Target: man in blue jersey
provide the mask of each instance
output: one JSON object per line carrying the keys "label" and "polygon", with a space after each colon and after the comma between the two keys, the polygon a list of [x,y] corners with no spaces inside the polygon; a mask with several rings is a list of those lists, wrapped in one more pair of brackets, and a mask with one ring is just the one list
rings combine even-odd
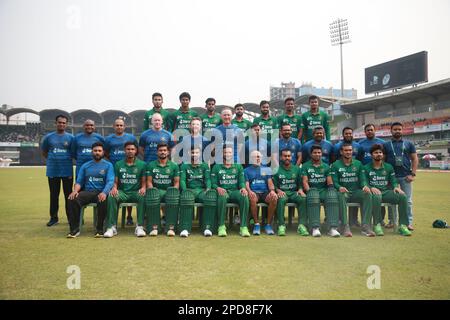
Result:
{"label": "man in blue jersey", "polygon": [[178,164],[184,163],[189,164],[191,161],[190,150],[194,147],[199,147],[200,151],[201,162],[207,162],[210,160],[209,157],[203,157],[203,153],[205,149],[209,143],[208,139],[201,135],[202,131],[202,119],[198,117],[193,117],[190,123],[190,134],[183,137],[182,141],[178,143],[172,151],[172,161]]}
{"label": "man in blue jersey", "polygon": [[[110,135],[105,138],[105,156],[114,166],[116,162],[126,159],[124,146],[126,142],[134,142],[137,146],[137,139],[131,134],[125,132],[125,123],[124,118],[120,117],[114,121],[114,126],[115,133]],[[127,207],[128,212],[126,225],[134,225],[133,220],[131,215],[132,207]]]}
{"label": "man in blue jersey", "polygon": [[270,161],[271,157],[271,147],[269,141],[261,137],[261,126],[255,123],[251,125],[251,129],[247,138],[245,142],[245,163],[244,167],[248,167],[251,163],[250,155],[254,151],[260,151],[261,161],[262,165],[268,165]]}
{"label": "man in blue jersey", "polygon": [[251,165],[244,170],[244,174],[246,182],[246,189],[248,193],[250,204],[250,210],[255,223],[253,231],[253,235],[260,235],[260,225],[258,217],[258,203],[267,203],[269,207],[265,229],[266,234],[270,235],[274,235],[271,223],[276,209],[278,196],[275,191],[275,187],[272,178],[272,173],[271,169],[263,165],[261,161],[262,159],[261,152],[256,150],[251,152],[250,156],[251,160]]}
{"label": "man in blue jersey", "polygon": [[73,180],[73,166],[71,152],[74,136],[64,131],[66,130],[68,119],[65,115],[58,115],[56,118],[56,131],[47,134],[43,139],[41,147],[43,157],[46,158],[46,176],[48,177],[48,181],[50,193],[50,219],[46,226],[52,226],[58,223],[59,195],[62,181],[65,203],[66,214],[68,218],[68,203],[67,199],[72,190]]}
{"label": "man in blue jersey", "polygon": [[67,238],[76,238],[80,233],[79,225],[80,223],[80,211],[82,206],[93,202],[97,203],[97,213],[98,213],[95,237],[98,238],[103,237],[103,226],[107,211],[107,197],[114,184],[115,175],[113,166],[110,162],[103,159],[104,154],[103,143],[97,142],[91,146],[93,159],[82,165],[79,172],[73,192],[68,196],[69,202],[69,217],[70,231]]}
{"label": "man in blue jersey", "polygon": [[168,144],[171,149],[174,145],[173,141],[173,137],[171,133],[163,129],[163,118],[160,113],[155,113],[152,117],[151,121],[153,128],[145,131],[142,134],[139,141],[139,153],[144,156],[144,161],[148,163],[149,162],[157,160],[157,148],[158,144],[163,143]]}
{"label": "man in blue jersey", "polygon": [[312,130],[313,134],[313,140],[310,140],[303,144],[302,153],[302,162],[304,163],[311,159],[311,147],[314,145],[320,145],[322,149],[322,162],[329,165],[331,163],[333,151],[334,148],[330,141],[324,140],[325,134],[325,129],[321,126],[317,126]]}
{"label": "man in blue jersey", "polygon": [[297,139],[292,137],[292,129],[290,123],[281,123],[281,137],[276,140],[273,148],[272,161],[274,161],[275,168],[279,166],[279,159],[281,156],[281,150],[287,149],[291,150],[291,161],[293,165],[298,166],[302,163],[302,146],[301,142]]}
{"label": "man in blue jersey", "polygon": [[76,160],[76,177],[80,169],[83,164],[91,160],[92,160],[92,151],[91,147],[94,143],[99,142],[104,143],[104,138],[99,134],[95,132],[95,124],[93,120],[88,119],[83,123],[83,128],[84,132],[80,133],[75,136],[74,142],[72,146],[72,150],[73,156]]}
{"label": "man in blue jersey", "polygon": [[364,133],[365,131],[366,138],[359,141],[360,148],[362,149],[362,153],[360,154],[360,158],[358,158],[362,163],[364,165],[368,165],[366,164],[372,163],[371,148],[374,144],[378,144],[382,145],[384,144],[384,140],[379,138],[376,138],[375,133],[376,135],[375,125],[373,124],[367,124],[364,128]]}

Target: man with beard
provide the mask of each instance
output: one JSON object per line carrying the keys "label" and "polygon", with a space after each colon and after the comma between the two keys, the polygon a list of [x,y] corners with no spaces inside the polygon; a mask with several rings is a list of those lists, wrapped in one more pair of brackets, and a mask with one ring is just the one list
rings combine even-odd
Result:
{"label": "man with beard", "polygon": [[291,158],[292,164],[296,166],[300,166],[302,162],[302,144],[298,139],[291,137],[292,133],[292,129],[290,123],[285,123],[281,125],[281,137],[276,140],[273,148],[272,161],[274,161],[274,166],[277,167],[279,162],[279,158],[282,154],[277,150],[283,150],[287,149],[291,150]]}
{"label": "man with beard", "polygon": [[163,119],[161,114],[155,113],[152,117],[152,129],[149,129],[143,132],[140,138],[139,143],[139,153],[144,156],[144,161],[148,163],[157,159],[157,146],[161,143],[169,144],[170,149],[174,144],[173,137],[171,133],[163,129]]}
{"label": "man with beard", "polygon": [[320,145],[322,149],[322,162],[328,165],[332,162],[333,146],[330,141],[324,140],[324,127],[318,126],[312,130],[314,139],[307,142],[303,144],[302,153],[302,161],[305,162],[310,160],[311,158],[310,152],[313,145]]}
{"label": "man with beard", "polygon": [[292,137],[298,139],[300,139],[300,131],[302,123],[302,116],[298,115],[295,114],[295,102],[294,98],[290,97],[289,97],[285,99],[284,103],[285,107],[285,111],[283,115],[278,116],[278,127],[281,128],[283,124],[290,124],[292,131]]}
{"label": "man with beard", "polygon": [[292,165],[292,154],[290,149],[285,149],[281,151],[281,165],[274,176],[274,182],[278,198],[277,208],[278,230],[278,236],[286,236],[285,215],[285,206],[287,202],[293,202],[297,204],[299,228],[307,223],[306,208],[306,196],[302,189],[302,185],[300,168],[298,166]]}
{"label": "man with beard", "polygon": [[247,190],[245,188],[245,181],[243,169],[240,164],[233,163],[233,147],[229,145],[223,145],[223,164],[217,163],[213,168],[211,174],[212,188],[217,190],[218,196],[217,205],[218,227],[218,237],[226,237],[227,235],[225,223],[226,205],[228,202],[237,203],[239,207],[241,225],[240,230],[240,235],[243,237],[249,237],[250,235],[247,225],[247,220],[249,208],[249,203]]}
{"label": "man with beard", "polygon": [[151,122],[152,116],[156,113],[157,113],[161,114],[166,130],[168,125],[167,121],[169,117],[170,113],[162,108],[163,100],[162,94],[157,92],[155,92],[152,96],[152,102],[154,107],[146,112],[144,116],[144,124],[143,129],[144,131],[152,128],[152,120]]}
{"label": "man with beard", "polygon": [[309,96],[309,100],[310,110],[302,114],[302,127],[299,135],[304,143],[313,139],[313,129],[318,126],[320,126],[324,128],[325,135],[324,139],[330,142],[330,135],[329,118],[327,112],[320,111],[319,106],[319,99],[316,95]]}
{"label": "man with beard", "polygon": [[107,211],[107,196],[114,184],[114,169],[111,163],[103,159],[104,154],[103,143],[97,142],[90,146],[92,151],[93,159],[82,165],[79,171],[73,191],[69,196],[69,217],[70,231],[67,238],[76,238],[80,233],[80,213],[81,207],[92,202],[97,203],[97,211],[98,213],[95,238],[103,237],[103,226]]}
{"label": "man with beard", "polygon": [[160,205],[161,201],[165,202],[166,226],[166,235],[171,237],[175,236],[175,228],[178,221],[179,199],[179,168],[175,163],[169,160],[169,146],[164,143],[160,143],[157,147],[157,153],[158,159],[149,163],[146,168],[147,184],[146,199],[145,197],[146,205],[147,230],[150,236],[157,236],[161,224]]}
{"label": "man with beard", "polygon": [[268,101],[264,100],[263,99],[260,103],[261,116],[254,119],[253,124],[259,124],[261,128],[264,138],[264,133],[266,136],[266,138],[270,143],[272,135],[274,132],[274,130],[278,129],[278,122],[276,118],[270,116],[270,105]]}
{"label": "man with beard", "polygon": [[244,134],[251,127],[252,123],[252,122],[248,120],[243,117],[244,111],[244,105],[239,103],[234,106],[235,117],[233,118],[231,123],[235,125],[239,128],[244,131]]}
{"label": "man with beard", "polygon": [[344,228],[344,232],[345,236],[351,237],[352,235],[347,219],[348,215],[347,208],[347,202],[354,202],[359,203],[362,209],[362,222],[361,233],[368,237],[373,237],[375,235],[370,226],[372,215],[372,201],[370,188],[368,186],[363,166],[360,161],[352,158],[353,151],[351,144],[343,144],[341,147],[341,159],[334,162],[331,166],[331,174],[335,188],[338,190],[340,213],[341,221]]}
{"label": "man with beard", "polygon": [[389,203],[398,205],[399,213],[400,226],[398,230],[401,235],[406,236],[410,236],[411,232],[407,227],[408,223],[407,208],[407,199],[405,194],[401,189],[398,184],[393,167],[389,164],[383,161],[384,155],[384,147],[380,144],[374,144],[371,148],[372,162],[368,164],[364,167],[367,180],[372,193],[372,210],[374,222],[374,231],[377,236],[382,236],[384,235],[381,223],[381,203]]}
{"label": "man with beard", "polygon": [[94,143],[99,142],[103,145],[105,141],[103,137],[99,134],[95,132],[95,124],[93,120],[88,119],[83,123],[83,128],[84,132],[77,134],[74,139],[72,146],[72,152],[73,156],[76,160],[76,176],[78,176],[78,173],[82,165],[87,162],[92,160],[92,151],[91,147]]}
{"label": "man with beard", "polygon": [[200,117],[202,121],[202,128],[203,132],[207,132],[206,131],[214,128],[221,124],[221,117],[215,111],[216,100],[213,98],[207,98],[205,102],[205,106],[208,112],[204,114]]}
{"label": "man with beard", "polygon": [[412,189],[412,184],[415,180],[419,160],[417,154],[414,143],[402,138],[403,126],[400,122],[396,122],[391,125],[392,140],[384,143],[385,153],[386,151],[386,162],[390,164],[394,167],[395,175],[400,185],[401,189],[405,192],[408,202],[407,210],[408,220],[408,230],[414,231],[413,224],[412,197],[413,190]]}
{"label": "man with beard", "polygon": [[361,140],[358,142],[362,150],[362,153],[360,154],[360,158],[357,159],[363,163],[361,164],[366,165],[372,162],[371,147],[375,144],[379,144],[383,145],[385,141],[383,139],[377,138],[376,139],[375,132],[375,125],[373,124],[369,124],[365,125],[364,130],[366,138]]}
{"label": "man with beard", "polygon": [[118,205],[121,203],[127,203],[132,202],[138,204],[137,209],[137,225],[135,231],[136,237],[145,237],[146,235],[143,226],[144,224],[146,181],[145,173],[146,169],[146,163],[136,158],[138,150],[137,142],[126,142],[124,146],[126,159],[116,162],[114,166],[115,176],[114,185],[109,194],[107,202],[107,230],[104,235],[105,238],[111,238],[117,234]]}
{"label": "man with beard", "polygon": [[210,237],[215,229],[215,218],[217,202],[217,191],[211,189],[211,179],[210,170],[207,164],[202,161],[201,148],[197,145],[193,145],[188,154],[191,160],[190,163],[182,163],[180,171],[180,189],[181,187],[180,204],[180,234],[181,237],[188,237],[192,229],[192,221],[194,206],[195,202],[204,204],[200,224],[203,233],[205,237]]}

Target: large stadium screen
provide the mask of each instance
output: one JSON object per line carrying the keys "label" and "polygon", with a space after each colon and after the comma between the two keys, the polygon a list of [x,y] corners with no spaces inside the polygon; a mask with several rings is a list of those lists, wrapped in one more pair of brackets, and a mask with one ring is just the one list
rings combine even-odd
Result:
{"label": "large stadium screen", "polygon": [[423,51],[414,54],[390,61],[377,65],[369,67],[365,69],[365,94],[394,89],[410,85],[426,82],[428,81],[428,73],[427,52]]}

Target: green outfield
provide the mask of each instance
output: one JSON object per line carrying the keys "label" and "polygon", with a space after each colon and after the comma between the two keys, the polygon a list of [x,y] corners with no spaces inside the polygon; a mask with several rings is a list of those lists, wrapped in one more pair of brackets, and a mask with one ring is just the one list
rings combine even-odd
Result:
{"label": "green outfield", "polygon": [[[0,299],[450,299],[450,229],[432,229],[433,220],[440,218],[450,222],[450,173],[419,173],[414,192],[415,230],[411,238],[403,237],[385,229],[385,237],[365,238],[354,228],[354,238],[303,238],[295,233],[296,225],[288,229],[287,237],[267,236],[240,238],[237,226],[224,238],[200,236],[198,228],[194,228],[194,235],[186,239],[178,237],[136,238],[132,226],[120,231],[114,239],[94,239],[91,209],[87,211],[86,225],[78,239],[65,239],[68,228],[61,196],[60,209],[60,224],[51,228],[44,226],[48,220],[48,187],[43,168],[24,169],[18,168],[0,168],[0,204]],[[81,271],[81,289],[69,290],[66,283],[69,276],[67,267],[77,265]],[[381,269],[381,289],[367,289],[368,267],[375,265]]]}

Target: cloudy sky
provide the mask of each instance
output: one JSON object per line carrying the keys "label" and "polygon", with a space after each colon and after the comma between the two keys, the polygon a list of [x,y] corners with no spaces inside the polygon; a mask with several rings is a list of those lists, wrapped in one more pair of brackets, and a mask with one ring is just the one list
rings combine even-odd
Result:
{"label": "cloudy sky", "polygon": [[100,111],[111,109],[132,110],[151,107],[151,94],[156,91],[163,93],[166,107],[178,107],[178,94],[186,90],[192,94],[192,106],[203,106],[207,96],[215,97],[218,104],[234,105],[239,102],[255,102],[269,98],[269,87],[284,82],[312,82],[314,86],[340,88],[339,48],[330,46],[329,23],[339,17],[348,19],[352,43],[344,45],[345,88],[357,88],[359,98],[364,97],[364,68],[420,51],[428,51],[429,77],[430,82],[450,77],[450,0],[414,0],[331,1],[325,0],[308,1],[282,0],[273,1],[155,0],[71,0],[0,0],[0,103],[20,107],[26,106],[40,110],[46,108],[60,108],[70,111],[80,108],[88,108]]}

